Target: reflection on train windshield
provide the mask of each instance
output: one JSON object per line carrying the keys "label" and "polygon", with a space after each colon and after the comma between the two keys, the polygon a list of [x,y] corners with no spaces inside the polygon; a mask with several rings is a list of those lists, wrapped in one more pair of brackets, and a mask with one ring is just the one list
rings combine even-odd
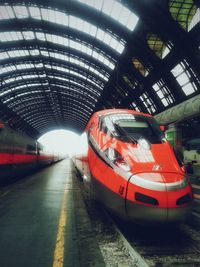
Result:
{"label": "reflection on train windshield", "polygon": [[159,127],[154,119],[150,117],[145,117],[137,115],[127,114],[121,114],[119,115],[111,115],[106,118],[105,117],[105,121],[109,131],[116,137],[117,137],[124,140],[122,141],[131,142],[138,142],[139,139],[144,139],[148,141],[149,143],[153,144],[157,144],[162,143],[163,136],[161,131],[160,131]]}

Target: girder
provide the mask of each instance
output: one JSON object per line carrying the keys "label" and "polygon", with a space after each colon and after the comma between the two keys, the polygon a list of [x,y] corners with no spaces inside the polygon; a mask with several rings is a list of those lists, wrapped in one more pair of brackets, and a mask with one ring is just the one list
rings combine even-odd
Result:
{"label": "girder", "polygon": [[[115,108],[119,107],[134,108],[155,115],[184,101],[199,94],[200,82],[199,50],[200,42],[200,24],[194,20],[195,12],[199,6],[198,1],[188,0],[154,0],[150,1],[114,0],[89,1],[83,0],[54,1],[46,0],[10,0],[0,2],[0,95],[1,118],[17,129],[27,133],[35,138],[51,129],[58,127],[73,128],[79,132],[83,130],[93,111],[108,107]],[[187,5],[183,4],[187,1]]]}

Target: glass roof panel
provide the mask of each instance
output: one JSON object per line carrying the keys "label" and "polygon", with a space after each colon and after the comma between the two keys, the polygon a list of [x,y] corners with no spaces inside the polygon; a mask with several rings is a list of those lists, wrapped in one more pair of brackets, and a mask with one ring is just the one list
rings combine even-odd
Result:
{"label": "glass roof panel", "polygon": [[180,24],[183,29],[188,30],[190,29],[190,23],[195,14],[197,10],[197,8],[194,4],[192,0],[170,0],[169,3],[169,9],[171,14],[174,19],[175,20]]}
{"label": "glass roof panel", "polygon": [[[101,91],[104,85],[103,83],[99,82],[98,83],[92,80],[90,76],[88,77],[68,68],[61,67],[55,66],[51,66],[50,64],[50,68],[53,70],[57,70],[61,71],[65,73],[73,74],[74,76],[79,77],[86,81],[90,84],[91,84],[97,88],[99,88]],[[4,83],[6,83],[7,84],[15,81],[24,80],[24,81],[30,79],[37,79],[46,77],[46,74],[40,75],[30,74],[32,75],[23,75],[12,78],[4,78]],[[57,76],[58,79],[67,81],[67,80],[61,77]],[[44,66],[48,68],[48,66],[46,65]],[[47,78],[49,77],[48,75]]]}
{"label": "glass roof panel", "polygon": [[152,49],[158,57],[162,59],[166,57],[168,53],[169,53],[172,46],[172,43],[170,42],[166,44],[155,34],[150,33],[150,34],[147,35],[147,42],[151,50]]}
{"label": "glass roof panel", "polygon": [[149,70],[146,68],[144,66],[141,62],[141,61],[136,58],[134,58],[133,57],[132,62],[134,66],[140,73],[141,74],[146,77],[149,73]]}
{"label": "glass roof panel", "polygon": [[97,102],[97,100],[94,96],[90,95],[88,91],[80,91],[80,89],[78,88],[71,87],[64,85],[60,85],[55,83],[51,83],[51,85],[57,88],[62,88],[66,91],[59,91],[59,93],[69,95],[72,93],[80,94],[80,96],[85,98],[86,97],[88,97],[92,99],[93,103],[91,103],[91,102],[87,100],[87,98],[84,100],[87,102],[91,105],[93,106],[96,104],[93,102]]}
{"label": "glass roof panel", "polygon": [[108,1],[104,1],[103,4],[102,8],[98,9],[101,10],[102,10],[102,12],[108,15],[110,15],[113,7],[114,1],[112,0]]}
{"label": "glass roof panel", "polygon": [[[40,19],[53,23],[55,23],[66,26],[85,33],[105,43],[105,44],[109,46],[113,49],[116,49],[111,46],[110,46],[110,42],[106,42],[105,38],[100,38],[102,37],[97,34],[96,36],[97,29],[102,33],[111,39],[113,39],[122,47],[115,52],[122,53],[124,49],[125,41],[123,40],[119,37],[117,37],[110,33],[106,32],[101,29],[99,29],[95,26],[92,24],[77,17],[63,13],[63,12],[56,11],[54,10],[41,8],[41,9],[35,7],[17,6],[13,6],[13,9],[17,18],[20,19],[28,18],[29,16],[28,10],[29,10],[31,17],[35,19]],[[7,16],[6,17],[2,15],[0,19],[10,19],[15,17],[11,17]],[[5,12],[5,6],[0,6],[0,9],[3,8]]]}
{"label": "glass roof panel", "polygon": [[181,64],[177,64],[171,71],[174,76],[176,77],[184,71],[184,69],[182,65]]}
{"label": "glass roof panel", "polygon": [[29,87],[35,87],[39,88],[38,87],[43,85],[42,83],[34,82],[36,83],[29,84],[25,84],[17,86],[15,86],[12,88],[5,90],[7,91],[2,91],[0,92],[0,96],[3,96],[10,93],[11,92],[15,92],[15,91]]}
{"label": "glass roof panel", "polygon": [[80,2],[98,10],[103,13],[109,16],[116,21],[121,24],[128,29],[128,30],[133,31],[139,19],[136,15],[118,1],[116,0],[103,0],[99,1],[87,0],[73,0]]}
{"label": "glass roof panel", "polygon": [[[82,67],[94,73],[106,81],[108,80],[109,74],[101,70],[95,71],[96,69],[87,64],[83,61],[80,59],[74,58],[70,56],[70,57],[65,55],[54,52],[55,53],[50,52],[49,55],[49,57],[56,58],[62,60],[66,62],[70,62],[74,64]],[[103,73],[105,74],[102,74]]]}
{"label": "glass roof panel", "polygon": [[113,4],[111,12],[109,15],[116,20],[119,20],[120,15],[122,8],[122,6],[119,2],[115,1],[112,0]]}
{"label": "glass roof panel", "polygon": [[21,19],[28,18],[29,16],[28,11],[26,7],[27,6],[13,6],[13,9],[17,18]]}
{"label": "glass roof panel", "polygon": [[0,20],[5,19],[10,19],[15,18],[15,16],[13,11],[11,7],[9,6],[1,6],[0,9]]}
{"label": "glass roof panel", "polygon": [[[110,68],[110,69],[114,69],[115,67],[114,63],[107,57],[104,55],[97,52],[90,47],[77,41],[76,41],[63,37],[57,35],[37,33],[36,31],[36,35],[37,39],[44,41],[45,39],[49,42],[60,44],[64,46],[69,47],[82,52],[83,53],[93,57]],[[5,42],[6,41],[17,41],[25,39],[27,40],[35,38],[34,37],[34,32],[30,31],[26,32],[26,31],[23,32],[2,32],[0,33],[0,37],[1,41]],[[34,50],[38,52],[40,51],[38,50]],[[22,34],[22,33],[24,34],[24,38]]]}
{"label": "glass roof panel", "polygon": [[40,8],[36,7],[29,7],[30,16],[35,19],[41,20],[41,13]]}
{"label": "glass roof panel", "polygon": [[10,58],[19,57],[23,57],[29,55],[29,51],[27,50],[12,50],[14,51],[9,51],[4,54],[8,54],[4,56],[6,57],[5,58],[1,57],[1,59],[9,58],[10,56]]}
{"label": "glass roof panel", "polygon": [[187,96],[195,92],[195,89],[192,83],[189,83],[185,85],[182,87],[182,89],[186,96]]}
{"label": "glass roof panel", "polygon": [[35,37],[34,32],[30,31],[23,31],[22,34],[25,40],[28,40],[35,39]]}
{"label": "glass roof panel", "polygon": [[181,86],[185,84],[190,81],[189,78],[186,73],[183,72],[182,74],[177,77],[176,78],[176,79],[180,85]]}

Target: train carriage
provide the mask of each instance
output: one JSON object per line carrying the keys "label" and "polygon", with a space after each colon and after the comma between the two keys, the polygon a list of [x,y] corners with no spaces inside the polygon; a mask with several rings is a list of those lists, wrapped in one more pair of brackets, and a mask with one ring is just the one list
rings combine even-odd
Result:
{"label": "train carriage", "polygon": [[157,123],[151,115],[137,112],[132,110],[125,110],[116,109],[112,110],[105,110],[94,113],[87,125],[84,136],[88,143],[88,150],[83,154],[76,155],[75,159],[75,163],[84,178],[84,182],[96,199],[102,203],[105,207],[119,216],[131,221],[142,223],[175,223],[182,222],[191,210],[191,206],[193,199],[191,185],[188,179],[183,166],[174,153],[172,148],[165,138]]}

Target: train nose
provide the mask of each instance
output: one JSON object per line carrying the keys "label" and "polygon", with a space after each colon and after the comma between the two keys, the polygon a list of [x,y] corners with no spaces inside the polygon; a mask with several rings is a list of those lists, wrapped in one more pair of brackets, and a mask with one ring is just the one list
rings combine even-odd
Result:
{"label": "train nose", "polygon": [[[147,223],[165,223],[183,221],[190,209],[191,199],[191,189],[183,180],[176,176],[176,182],[166,183],[166,177],[173,174],[147,173],[140,173],[140,174],[131,176],[128,183],[128,187],[126,199],[126,205],[127,217],[132,220],[141,222],[144,221]],[[180,201],[184,198],[183,202]]]}

